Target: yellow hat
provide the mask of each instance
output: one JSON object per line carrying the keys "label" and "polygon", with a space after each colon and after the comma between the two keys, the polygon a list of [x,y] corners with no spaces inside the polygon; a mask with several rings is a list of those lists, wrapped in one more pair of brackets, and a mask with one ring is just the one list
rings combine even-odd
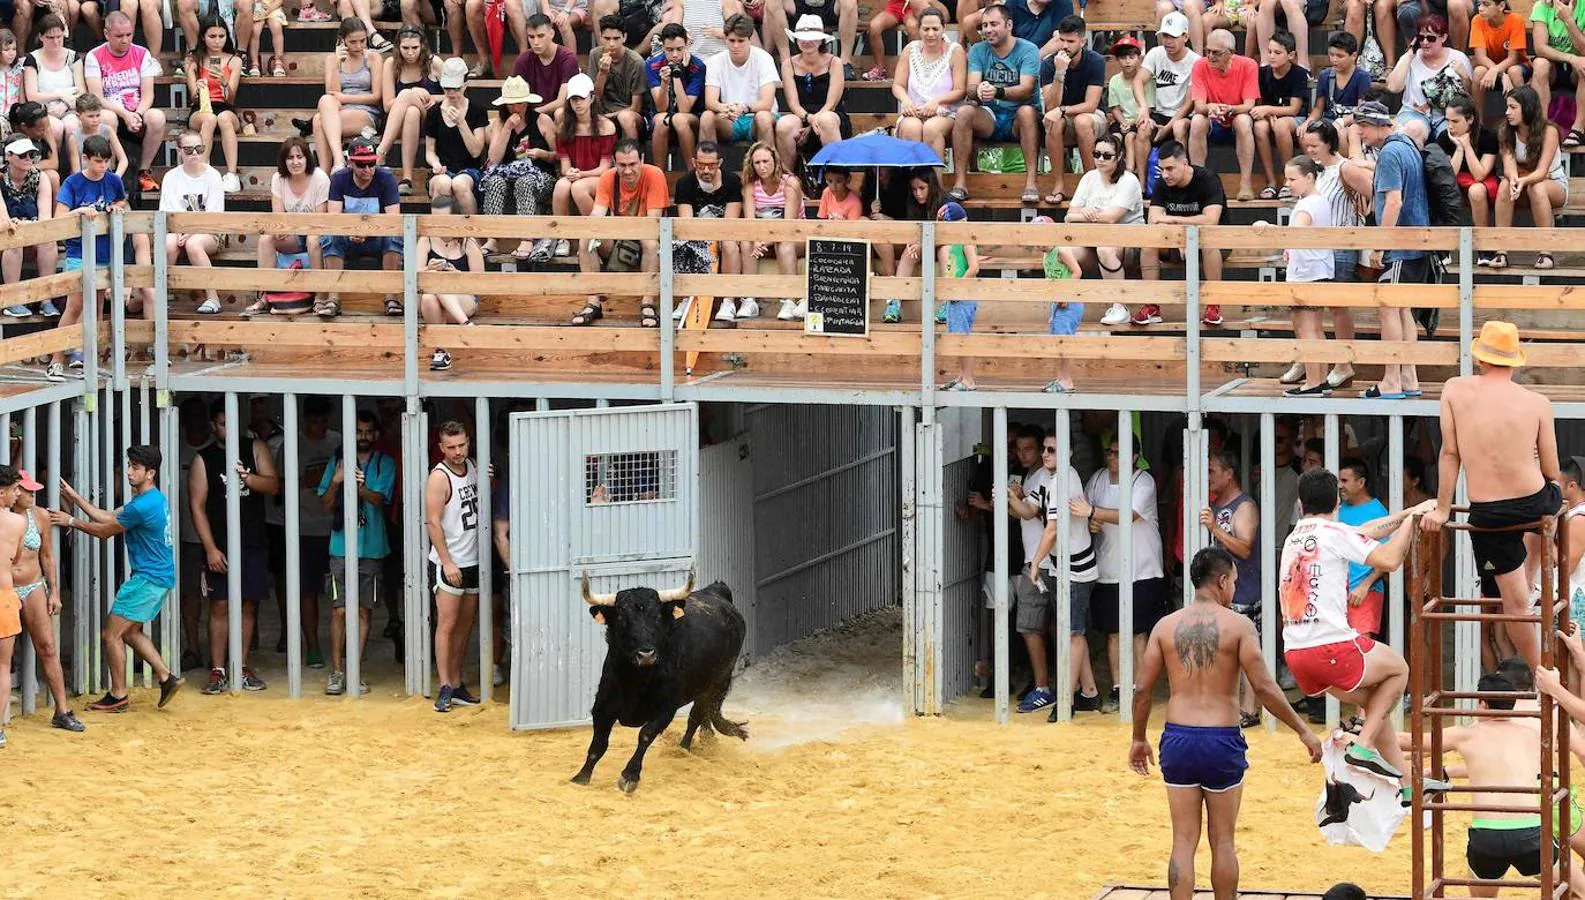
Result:
{"label": "yellow hat", "polygon": [[1471,355],[1476,359],[1492,365],[1504,367],[1520,367],[1526,363],[1526,354],[1520,344],[1517,327],[1513,323],[1492,320],[1483,324],[1480,334],[1471,344]]}

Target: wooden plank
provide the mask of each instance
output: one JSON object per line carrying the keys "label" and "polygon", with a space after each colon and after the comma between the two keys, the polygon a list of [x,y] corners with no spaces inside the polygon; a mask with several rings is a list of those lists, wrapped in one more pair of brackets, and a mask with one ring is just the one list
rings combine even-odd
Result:
{"label": "wooden plank", "polygon": [[1236,363],[1343,362],[1362,364],[1458,365],[1459,348],[1456,343],[1445,341],[1425,341],[1407,342],[1224,338],[1204,338],[1201,342],[1202,361]]}
{"label": "wooden plank", "polygon": [[1555,253],[1585,252],[1585,229],[1569,228],[1552,228],[1548,229],[1505,227],[1473,228],[1474,250],[1499,251],[1545,250]]}
{"label": "wooden plank", "polygon": [[1057,281],[1033,278],[1007,279],[1001,278],[954,279],[943,278],[936,281],[936,297],[938,301],[957,300],[976,300],[994,302],[1087,302],[1106,303],[1125,300],[1130,303],[1155,303],[1159,305],[1181,305],[1187,302],[1186,286],[1182,282],[1166,281],[1114,281],[1093,279]]}
{"label": "wooden plank", "polygon": [[298,290],[317,292],[350,292],[401,293],[403,272],[391,270],[284,270],[247,267],[198,267],[187,265],[174,265],[167,269],[167,287],[172,290],[214,289],[218,291]]}
{"label": "wooden plank", "polygon": [[[1368,308],[1381,307],[1458,309],[1458,289],[1456,285],[1382,285],[1375,283],[1334,283],[1246,282],[1222,281],[1202,283],[1201,303],[1228,306],[1283,306],[1321,308],[1333,307]],[[1136,282],[1129,282],[1132,303],[1132,287]]]}
{"label": "wooden plank", "polygon": [[169,215],[167,228],[170,233],[255,234],[329,234],[371,236],[400,236],[402,232],[401,217],[397,215],[317,214],[299,213],[279,214],[228,212],[224,213],[174,213]]}
{"label": "wooden plank", "polygon": [[809,219],[799,220],[683,218],[673,221],[673,237],[678,240],[732,240],[761,242],[790,241],[801,243],[809,237],[835,237],[868,239],[879,242],[910,243],[919,241],[921,232],[919,223],[887,221],[830,221]]}
{"label": "wooden plank", "polygon": [[[81,218],[77,216],[65,216],[33,222],[17,223],[14,231],[0,231],[0,251],[61,241],[81,234]],[[101,233],[108,228],[108,217],[103,215],[96,216],[105,223],[100,229]]]}
{"label": "wooden plank", "polygon": [[1473,300],[1476,309],[1493,310],[1577,310],[1585,308],[1585,286],[1549,284],[1543,285],[1497,285],[1476,283],[1474,287]]}
{"label": "wooden plank", "polygon": [[31,303],[54,297],[59,297],[81,288],[82,282],[81,271],[75,272],[62,272],[40,277],[36,277],[5,285],[0,287],[0,306],[8,306],[20,303]]}
{"label": "wooden plank", "polygon": [[756,330],[738,328],[701,331],[678,331],[676,339],[676,349],[683,352],[800,353],[823,355],[898,356],[918,357],[921,337],[917,330],[897,331],[874,331],[865,338],[810,335],[794,330]]}
{"label": "wooden plank", "polygon": [[[418,217],[418,234],[451,237],[501,237],[505,238],[542,237],[573,240],[598,238],[604,239],[658,240],[660,219],[653,217],[608,216],[595,218],[576,216],[562,217],[425,215]],[[399,224],[391,234],[401,235]]]}
{"label": "wooden plank", "polygon": [[0,363],[9,363],[66,350],[82,348],[83,344],[83,325],[79,324],[43,330],[16,337],[7,338],[0,342]]}
{"label": "wooden plank", "polygon": [[1258,228],[1242,225],[1201,226],[1200,235],[1202,247],[1225,249],[1269,248],[1274,247],[1296,249],[1418,250],[1456,250],[1458,246],[1458,231],[1452,228],[1308,228],[1286,227]]}
{"label": "wooden plank", "polygon": [[659,354],[659,329],[623,327],[574,328],[562,326],[481,326],[426,325],[421,329],[420,340],[425,347],[444,347],[450,350],[510,350],[526,352],[544,351],[560,353],[571,352],[628,352]]}
{"label": "wooden plank", "polygon": [[936,230],[936,244],[959,244],[1050,247],[1062,245],[1178,248],[1184,245],[1186,232],[1182,226],[1172,225],[1028,224],[977,222],[938,223]]}
{"label": "wooden plank", "polygon": [[1093,335],[1060,336],[1017,334],[1013,335],[976,334],[972,335],[942,335],[937,338],[937,351],[939,355],[952,356],[1034,358],[1050,359],[1059,355],[1067,358],[1149,361],[1182,361],[1187,358],[1186,341],[1180,337],[1165,337]]}
{"label": "wooden plank", "polygon": [[419,291],[439,293],[460,293],[481,296],[579,296],[589,294],[612,294],[623,296],[656,295],[659,291],[659,276],[655,273],[589,273],[429,272],[419,271]]}
{"label": "wooden plank", "polygon": [[169,341],[183,343],[199,343],[250,348],[265,348],[273,346],[290,346],[324,348],[328,350],[355,349],[382,351],[401,355],[403,342],[403,326],[399,324],[380,325],[327,323],[315,321],[284,322],[270,321],[250,321],[176,320],[169,323]]}
{"label": "wooden plank", "polygon": [[123,331],[125,340],[130,343],[137,344],[149,344],[153,342],[155,332],[154,321],[140,318],[129,318],[125,321]]}

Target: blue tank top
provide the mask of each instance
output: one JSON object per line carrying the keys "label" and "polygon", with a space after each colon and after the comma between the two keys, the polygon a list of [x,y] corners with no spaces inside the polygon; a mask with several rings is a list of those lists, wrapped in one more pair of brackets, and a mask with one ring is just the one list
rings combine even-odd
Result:
{"label": "blue tank top", "polygon": [[[1237,577],[1233,606],[1236,610],[1243,611],[1258,609],[1261,604],[1261,581],[1259,525],[1257,521],[1253,542],[1254,549],[1247,559],[1241,559],[1234,555]],[[1232,533],[1233,519],[1238,509],[1246,504],[1252,504],[1253,500],[1246,494],[1241,493],[1225,504],[1219,505],[1214,502],[1210,504],[1216,526],[1225,533]]]}

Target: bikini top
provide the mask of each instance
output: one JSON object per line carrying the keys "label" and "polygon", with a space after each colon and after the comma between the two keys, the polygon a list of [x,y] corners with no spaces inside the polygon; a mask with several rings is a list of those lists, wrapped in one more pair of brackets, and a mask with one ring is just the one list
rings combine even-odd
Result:
{"label": "bikini top", "polygon": [[22,546],[26,549],[37,552],[41,547],[42,540],[40,531],[37,526],[36,518],[30,510],[26,515],[26,529],[22,538]]}

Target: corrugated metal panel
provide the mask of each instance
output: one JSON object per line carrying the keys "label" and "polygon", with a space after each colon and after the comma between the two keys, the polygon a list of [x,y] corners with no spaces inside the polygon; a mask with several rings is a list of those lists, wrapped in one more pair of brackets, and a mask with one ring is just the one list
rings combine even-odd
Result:
{"label": "corrugated metal panel", "polygon": [[755,658],[756,589],[754,575],[754,517],[753,466],[746,437],[704,448],[700,452],[700,505],[701,537],[697,555],[699,584],[708,584],[719,579],[732,589],[734,603],[745,616],[749,632],[739,664],[747,664]]}
{"label": "corrugated metal panel", "polygon": [[896,453],[896,414],[882,407],[768,406],[752,408],[746,417],[753,458],[756,594],[754,644],[759,654],[875,608],[899,602],[897,524],[900,513]]}
{"label": "corrugated metal panel", "polygon": [[605,658],[604,627],[594,622],[580,596],[580,576],[587,570],[594,592],[611,592],[642,585],[663,588],[678,585],[692,566],[697,532],[697,412],[691,403],[660,406],[515,414],[511,428],[514,498],[512,542],[512,618],[516,639],[512,676],[512,726],[519,729],[570,726],[586,722]]}
{"label": "corrugated metal panel", "polygon": [[974,663],[986,655],[987,639],[982,624],[985,615],[981,590],[984,553],[982,529],[983,515],[959,521],[953,506],[967,496],[975,470],[975,460],[971,457],[947,464],[941,471],[943,504],[943,546],[942,569],[943,598],[942,649],[942,701],[947,702],[972,691]]}

